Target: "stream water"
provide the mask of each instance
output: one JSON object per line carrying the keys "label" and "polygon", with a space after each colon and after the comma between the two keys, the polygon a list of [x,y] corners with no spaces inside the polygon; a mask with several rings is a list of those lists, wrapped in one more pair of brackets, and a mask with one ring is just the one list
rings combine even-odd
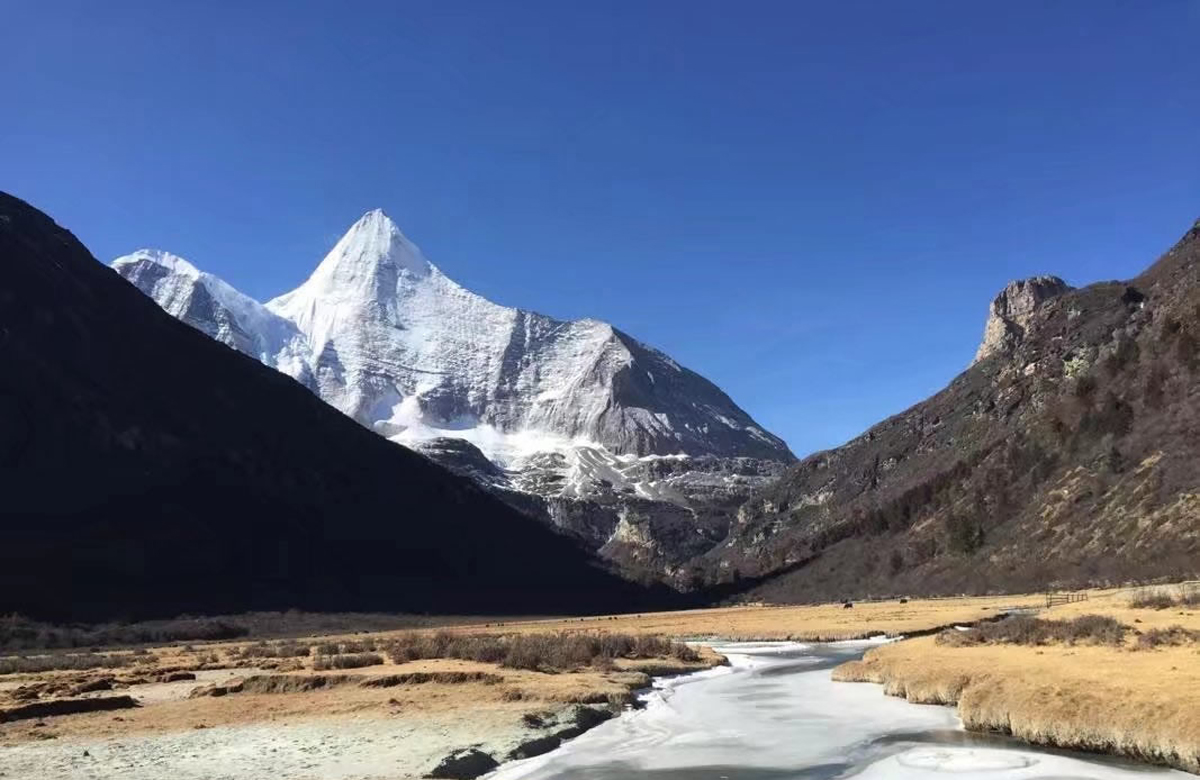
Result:
{"label": "stream water", "polygon": [[964,732],[952,707],[917,705],[884,695],[879,685],[832,682],[830,668],[861,655],[871,643],[849,642],[831,644],[741,643],[714,646],[730,659],[730,666],[661,681],[641,698],[644,705],[598,727],[548,754],[501,767],[487,780],[820,780],[849,777],[877,780],[959,777],[984,779],[1017,778],[1029,780],[1188,778],[1192,775],[1094,756],[1033,748],[1005,737]]}

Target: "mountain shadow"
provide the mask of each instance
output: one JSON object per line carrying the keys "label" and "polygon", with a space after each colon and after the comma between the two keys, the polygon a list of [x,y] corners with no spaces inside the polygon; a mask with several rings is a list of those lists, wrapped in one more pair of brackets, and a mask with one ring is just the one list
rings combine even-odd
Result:
{"label": "mountain shadow", "polygon": [[16,611],[48,619],[92,620],[287,608],[455,613],[547,614],[639,609],[674,604],[669,590],[646,590],[609,573],[573,541],[552,531],[421,456],[382,438],[330,407],[294,380],[176,320],[93,256],[73,235],[21,200],[0,194],[0,480],[0,614]]}

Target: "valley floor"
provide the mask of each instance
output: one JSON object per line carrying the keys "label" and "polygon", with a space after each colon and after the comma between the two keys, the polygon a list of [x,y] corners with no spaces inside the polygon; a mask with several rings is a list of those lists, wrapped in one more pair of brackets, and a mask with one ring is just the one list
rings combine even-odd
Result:
{"label": "valley floor", "polygon": [[485,632],[498,630],[524,632],[597,630],[661,635],[687,639],[716,638],[741,641],[756,640],[834,641],[866,638],[879,635],[896,636],[926,632],[954,624],[978,621],[1012,609],[1033,608],[1044,603],[1045,597],[1039,594],[918,599],[902,603],[898,600],[858,602],[848,609],[843,603],[815,605],[757,605],[609,616],[513,621],[482,626],[463,627],[464,631]]}
{"label": "valley floor", "polygon": [[[558,668],[522,668],[449,657],[405,659],[397,644],[427,641],[435,635],[429,629],[375,632],[263,642],[246,640],[106,651],[24,651],[25,658],[0,656],[0,777],[36,780],[70,777],[174,778],[425,777],[449,755],[471,747],[496,760],[543,751],[619,709],[652,675],[701,669],[723,661],[711,650],[682,660],[663,648]],[[1192,641],[1139,650],[1139,635],[1174,626],[1200,631],[1200,615],[1190,607],[1133,608],[1126,591],[1091,592],[1089,601],[1047,608],[1042,595],[916,600],[809,606],[750,606],[665,613],[478,623],[444,629],[442,636],[470,641],[498,637],[640,637],[824,640],[917,634],[916,638],[879,647],[834,672],[837,679],[882,682],[889,692],[915,701],[957,704],[967,728],[1009,731],[1034,743],[1121,753],[1200,772],[1200,644]],[[936,632],[949,626],[987,620],[1014,609],[1040,609],[1039,617],[1055,620],[1097,613],[1111,616],[1135,630],[1121,646],[1047,644],[1034,647],[1008,645],[954,646],[937,640]],[[126,709],[53,715],[54,703],[123,697],[133,697]],[[74,669],[38,671],[66,653]],[[330,669],[363,656],[369,666]],[[49,704],[49,711],[31,714],[30,704]]]}
{"label": "valley floor", "polygon": [[[78,777],[159,780],[167,773],[178,780],[285,778],[413,778],[426,776],[451,754],[469,747],[502,761],[518,750],[543,751],[557,745],[557,739],[597,724],[632,699],[632,691],[649,685],[651,674],[679,673],[711,667],[723,659],[706,650],[695,661],[669,657],[614,660],[577,669],[536,671],[446,657],[394,663],[383,647],[397,632],[316,638],[267,644],[230,642],[89,654],[100,664],[116,657],[120,667],[73,670],[0,674],[0,778],[43,780]],[[122,701],[130,706],[75,714],[30,713],[29,706]],[[274,659],[253,654],[340,643],[362,652]],[[317,669],[322,659],[377,654],[379,662],[359,668]],[[26,654],[25,664],[55,656]]]}

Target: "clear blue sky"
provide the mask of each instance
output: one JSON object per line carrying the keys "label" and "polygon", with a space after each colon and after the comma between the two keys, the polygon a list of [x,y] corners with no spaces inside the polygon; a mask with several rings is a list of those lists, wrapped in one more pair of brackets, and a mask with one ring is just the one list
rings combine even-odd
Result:
{"label": "clear blue sky", "polygon": [[1076,284],[1135,275],[1200,215],[1200,3],[1193,0],[1010,2],[445,2],[42,2],[7,2],[0,25],[0,186],[48,211],[106,260],[146,244],[172,250],[262,300],[296,286],[360,212],[382,206],[451,278],[497,301],[562,317],[602,317],[709,377],[801,454],[838,443],[943,386],[968,363],[980,337],[988,301],[1009,278],[1053,272]]}

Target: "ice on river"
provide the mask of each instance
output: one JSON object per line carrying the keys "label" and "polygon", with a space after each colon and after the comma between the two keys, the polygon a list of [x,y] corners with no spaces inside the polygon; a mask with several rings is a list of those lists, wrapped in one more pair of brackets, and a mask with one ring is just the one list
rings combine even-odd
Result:
{"label": "ice on river", "polygon": [[488,780],[785,780],[816,780],[849,777],[865,780],[943,778],[949,774],[968,778],[1042,780],[1190,777],[1186,774],[1039,751],[1004,738],[966,733],[951,707],[915,704],[884,695],[879,685],[832,682],[829,671],[835,665],[861,654],[870,642],[845,642],[825,645],[788,643],[736,643],[715,647],[730,659],[730,666],[662,681],[643,697],[644,707],[601,725],[547,755],[503,766]]}

